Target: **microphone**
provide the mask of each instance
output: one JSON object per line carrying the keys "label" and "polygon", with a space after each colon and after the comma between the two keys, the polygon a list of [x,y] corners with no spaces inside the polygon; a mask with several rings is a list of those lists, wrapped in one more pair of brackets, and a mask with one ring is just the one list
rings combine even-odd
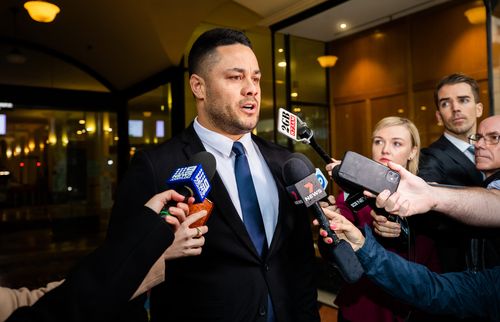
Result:
{"label": "microphone", "polygon": [[[278,117],[278,130],[279,132],[296,141],[310,145],[327,164],[332,162],[331,158],[317,143],[314,138],[314,132],[307,126],[306,122],[302,121],[298,116],[280,107]],[[362,188],[343,179],[338,174],[340,166],[338,165],[332,170],[332,178],[347,195],[345,201],[347,206],[354,211],[358,211],[362,208],[371,203],[371,199],[365,196]]]}
{"label": "microphone", "polygon": [[336,165],[332,170],[332,178],[339,187],[345,192],[346,196],[345,201],[346,205],[353,211],[358,211],[364,207],[370,204],[370,199],[362,193],[364,189],[348,181],[341,177],[340,177],[339,173],[340,165]]}
{"label": "microphone", "polygon": [[216,168],[216,162],[214,156],[208,152],[203,151],[193,155],[188,162],[188,166],[178,168],[174,170],[167,182],[170,188],[175,190],[180,194],[184,196],[186,202],[191,197],[195,197],[195,202],[198,203],[203,201],[211,188],[210,181],[214,176]]}
{"label": "microphone", "polygon": [[[187,202],[190,197],[195,197],[194,205],[190,205],[190,213],[205,209],[209,213],[204,217],[190,226],[191,228],[205,223],[212,209],[213,205],[206,197],[211,189],[210,183],[216,171],[216,161],[214,156],[210,152],[202,151],[191,156],[186,166],[175,169],[167,181],[169,188],[174,190],[185,197],[183,202]],[[177,201],[169,200],[160,213],[161,216],[169,215],[168,208],[177,205]]]}
{"label": "microphone", "polygon": [[305,122],[300,121],[299,123],[298,132],[298,137],[300,137],[301,138],[303,143],[309,144],[319,155],[327,164],[332,162],[332,158],[328,155],[326,151],[323,150],[321,146],[319,146],[315,140],[313,130],[310,129]]}
{"label": "microphone", "polygon": [[334,264],[338,269],[345,281],[349,283],[354,283],[361,277],[364,271],[350,244],[344,240],[340,239],[330,228],[329,222],[318,202],[318,201],[327,196],[325,192],[322,188],[314,172],[314,167],[308,158],[299,153],[293,153],[283,166],[282,174],[288,191],[293,199],[295,204],[303,204],[307,207],[311,207],[315,218],[319,221],[321,228],[327,232],[327,236],[333,239],[333,246],[328,248]]}
{"label": "microphone", "polygon": [[326,163],[331,163],[332,159],[317,143],[314,138],[314,132],[307,126],[306,122],[302,121],[298,116],[280,107],[278,118],[278,131],[283,134],[292,139],[298,142],[301,142],[310,145],[319,155]]}

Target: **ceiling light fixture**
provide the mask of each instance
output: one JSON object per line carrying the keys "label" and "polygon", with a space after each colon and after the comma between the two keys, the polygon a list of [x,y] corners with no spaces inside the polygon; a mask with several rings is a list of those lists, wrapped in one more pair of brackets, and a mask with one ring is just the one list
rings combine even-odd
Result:
{"label": "ceiling light fixture", "polygon": [[347,24],[345,23],[340,23],[339,26],[339,28],[343,30],[347,28]]}
{"label": "ceiling light fixture", "polygon": [[486,19],[486,8],[483,6],[479,7],[475,7],[467,10],[464,13],[468,20],[471,24],[480,24],[485,23]]}
{"label": "ceiling light fixture", "polygon": [[323,56],[319,56],[317,59],[317,60],[321,66],[321,67],[325,68],[329,68],[333,67],[336,63],[338,59],[338,57],[333,55],[325,55]]}
{"label": "ceiling light fixture", "polygon": [[60,8],[56,5],[52,3],[45,1],[27,1],[24,5],[24,7],[28,12],[31,18],[37,22],[48,23],[52,22],[60,11]]}

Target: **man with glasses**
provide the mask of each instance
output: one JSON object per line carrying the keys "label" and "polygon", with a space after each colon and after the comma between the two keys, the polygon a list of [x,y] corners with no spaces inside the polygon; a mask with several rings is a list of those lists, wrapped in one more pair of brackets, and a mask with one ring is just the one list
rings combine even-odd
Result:
{"label": "man with glasses", "polygon": [[[483,176],[480,171],[476,169],[474,162],[474,147],[469,142],[469,136],[476,133],[477,119],[482,115],[483,107],[479,95],[479,86],[477,81],[466,75],[457,73],[446,76],[439,82],[434,93],[434,98],[437,109],[436,114],[437,121],[444,126],[444,132],[442,136],[428,147],[422,150],[418,175],[426,181],[449,185],[468,186],[482,186]],[[481,245],[477,237],[481,237],[476,232],[472,233],[468,227],[442,215],[431,214],[418,220],[425,221],[422,225],[435,241],[442,267],[443,272],[468,270],[476,271],[483,268],[477,260],[482,252]]]}
{"label": "man with glasses", "polygon": [[496,115],[487,118],[481,122],[478,129],[478,133],[474,134],[469,137],[470,141],[475,145],[475,152],[476,168],[484,173],[486,177],[483,185],[489,189],[500,189],[500,147],[499,143],[500,139],[500,116]]}
{"label": "man with glasses", "polygon": [[[498,144],[500,139],[500,115],[485,118],[479,125],[477,133],[473,134],[469,136],[470,143],[474,145],[475,149],[475,154],[476,168],[484,174],[486,178],[483,183],[483,187],[496,190],[500,190],[500,145]],[[489,268],[500,264],[500,240],[498,237],[498,229],[476,229],[472,230],[475,235],[471,242],[471,247],[475,247],[476,253],[472,252],[472,255],[477,255],[474,259],[478,268]]]}

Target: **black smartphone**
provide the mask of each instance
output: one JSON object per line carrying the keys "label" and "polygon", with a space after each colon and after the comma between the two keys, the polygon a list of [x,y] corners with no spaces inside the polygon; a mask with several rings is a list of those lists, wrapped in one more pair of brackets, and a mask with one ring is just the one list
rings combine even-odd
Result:
{"label": "black smartphone", "polygon": [[347,182],[351,186],[356,186],[362,189],[367,190],[375,194],[378,194],[384,190],[388,190],[392,193],[396,191],[400,180],[400,175],[386,166],[361,155],[355,152],[347,151],[338,170],[338,175],[342,180]]}

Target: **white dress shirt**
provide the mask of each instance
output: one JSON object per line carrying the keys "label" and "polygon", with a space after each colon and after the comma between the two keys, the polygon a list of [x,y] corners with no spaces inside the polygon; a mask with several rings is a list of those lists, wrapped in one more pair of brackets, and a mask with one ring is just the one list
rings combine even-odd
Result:
{"label": "white dress shirt", "polygon": [[470,146],[474,147],[468,143],[461,140],[447,133],[444,133],[444,136],[455,146],[474,164],[475,164],[475,157],[474,153],[469,150]]}
{"label": "white dress shirt", "polygon": [[[239,139],[245,149],[255,188],[264,224],[268,246],[270,246],[278,218],[279,206],[278,190],[272,174],[256,144],[252,141],[250,132]],[[206,150],[214,155],[217,163],[216,169],[223,182],[236,209],[240,217],[243,218],[241,208],[238,192],[234,169],[235,161],[235,155],[232,151],[234,141],[223,135],[207,129],[202,126],[195,117],[194,124],[194,130],[200,138]]]}

